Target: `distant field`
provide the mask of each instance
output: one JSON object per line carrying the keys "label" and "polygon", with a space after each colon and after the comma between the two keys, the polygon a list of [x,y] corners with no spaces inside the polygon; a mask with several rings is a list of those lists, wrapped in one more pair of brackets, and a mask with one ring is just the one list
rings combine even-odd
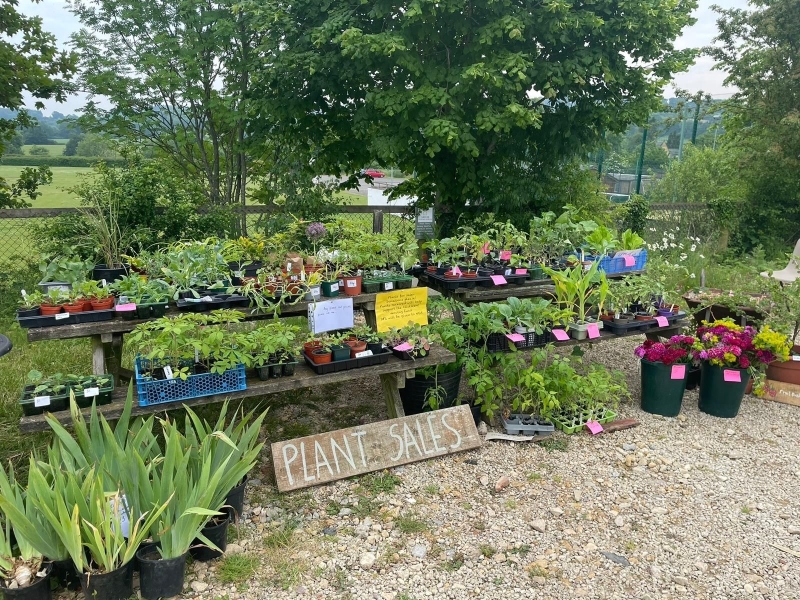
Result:
{"label": "distant field", "polygon": [[[41,145],[38,147],[44,148],[48,150],[50,156],[62,156],[66,145],[66,143],[62,144],[52,145]],[[34,146],[32,145],[24,145],[22,148],[25,155],[29,155],[29,150]]]}
{"label": "distant field", "polygon": [[[89,173],[93,170],[88,167],[50,167],[53,174],[53,182],[40,188],[42,195],[30,204],[35,208],[49,208],[72,207],[79,205],[78,198],[64,189],[80,183],[79,175]],[[0,177],[4,178],[10,183],[16,180],[20,172],[24,167],[0,165]]]}

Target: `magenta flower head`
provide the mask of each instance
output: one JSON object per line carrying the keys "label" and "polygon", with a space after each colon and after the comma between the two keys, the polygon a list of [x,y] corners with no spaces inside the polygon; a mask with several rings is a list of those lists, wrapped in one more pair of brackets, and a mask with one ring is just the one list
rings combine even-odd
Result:
{"label": "magenta flower head", "polygon": [[327,234],[327,230],[323,223],[319,222],[314,222],[309,224],[305,232],[308,239],[315,242],[320,240]]}

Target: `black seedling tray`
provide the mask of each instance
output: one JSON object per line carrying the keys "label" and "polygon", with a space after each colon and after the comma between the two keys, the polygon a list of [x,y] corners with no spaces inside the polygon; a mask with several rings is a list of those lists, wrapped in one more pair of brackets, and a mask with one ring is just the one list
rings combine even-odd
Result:
{"label": "black seedling tray", "polygon": [[202,312],[224,308],[230,308],[249,305],[249,299],[243,296],[237,295],[218,294],[211,296],[211,301],[194,301],[190,299],[179,299],[176,307],[180,310],[191,312]]}
{"label": "black seedling tray", "polygon": [[612,321],[602,321],[604,330],[608,330],[615,335],[621,335],[629,333],[633,331],[650,329],[656,325],[655,320],[639,321],[634,320],[626,324],[619,324]]}
{"label": "black seedling tray", "polygon": [[451,279],[447,278],[443,275],[439,275],[435,273],[426,272],[426,275],[431,279],[436,281],[443,287],[448,290],[455,290],[461,288],[466,288],[470,289],[475,287],[479,284],[484,285],[484,282],[488,282],[488,285],[494,285],[489,277],[480,277],[470,278],[462,277],[455,279]]}
{"label": "black seedling tray", "polygon": [[316,374],[321,375],[381,364],[385,364],[388,360],[392,353],[390,349],[385,349],[376,355],[359,358],[354,358],[322,364],[314,364],[308,356],[304,354],[304,358],[307,364]]}
{"label": "black seedling tray", "polygon": [[17,320],[20,326],[24,328],[36,328],[58,326],[95,322],[106,321],[113,319],[115,311],[113,308],[108,310],[97,310],[74,313],[59,313],[63,315],[65,314],[69,316],[56,319],[58,315],[54,315],[27,317],[19,317]]}
{"label": "black seedling tray", "polygon": [[524,414],[511,414],[508,419],[501,417],[504,428],[507,434],[534,436],[541,433],[549,433],[553,432],[555,428],[553,423],[548,420]]}

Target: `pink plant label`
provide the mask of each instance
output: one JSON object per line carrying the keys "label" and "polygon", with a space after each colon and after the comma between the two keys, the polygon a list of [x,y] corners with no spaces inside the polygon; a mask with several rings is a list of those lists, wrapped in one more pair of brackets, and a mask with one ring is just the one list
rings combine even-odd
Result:
{"label": "pink plant label", "polygon": [[587,331],[589,339],[595,339],[600,337],[599,327],[597,323],[591,323],[587,325]]}
{"label": "pink plant label", "polygon": [[564,330],[558,329],[553,329],[551,333],[558,341],[565,341],[569,340],[569,336]]}
{"label": "pink plant label", "polygon": [[631,267],[635,266],[635,259],[633,256],[629,255],[623,255],[622,257],[624,262],[624,266],[627,267]]}
{"label": "pink plant label", "polygon": [[741,383],[741,373],[736,370],[725,369],[723,372],[724,382],[732,382]]}
{"label": "pink plant label", "polygon": [[500,260],[510,260],[511,256],[511,251],[505,250],[500,252]]}
{"label": "pink plant label", "polygon": [[453,275],[460,276],[463,274],[458,266],[454,266],[451,271]]}
{"label": "pink plant label", "polygon": [[482,248],[482,253],[484,254],[488,254],[490,250],[490,247],[488,242],[484,244]]}
{"label": "pink plant label", "polygon": [[686,364],[673,364],[671,370],[671,379],[676,380],[681,380],[685,378],[686,374]]}
{"label": "pink plant label", "polygon": [[502,285],[507,283],[507,282],[504,276],[500,275],[492,275],[491,278],[494,284],[497,285]]}
{"label": "pink plant label", "polygon": [[125,304],[118,304],[116,307],[116,311],[131,311],[136,309],[136,304],[134,303],[129,303]]}
{"label": "pink plant label", "polygon": [[513,333],[511,334],[505,334],[508,339],[513,342],[521,342],[525,341],[525,337],[522,335],[517,333]]}
{"label": "pink plant label", "polygon": [[595,421],[587,421],[586,424],[587,429],[593,434],[591,435],[597,435],[603,431],[603,427],[599,422]]}
{"label": "pink plant label", "polygon": [[407,342],[405,342],[393,348],[396,350],[400,352],[408,351],[412,350],[413,347]]}
{"label": "pink plant label", "polygon": [[656,316],[655,319],[659,327],[666,327],[670,324],[665,316]]}
{"label": "pink plant label", "polygon": [[515,270],[515,275],[526,275],[527,273],[527,269],[523,268],[518,268],[516,269]]}

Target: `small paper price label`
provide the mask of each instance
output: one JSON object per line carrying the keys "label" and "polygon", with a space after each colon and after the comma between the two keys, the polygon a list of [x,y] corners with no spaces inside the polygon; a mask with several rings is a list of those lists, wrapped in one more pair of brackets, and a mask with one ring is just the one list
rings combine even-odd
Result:
{"label": "small paper price label", "polygon": [[506,251],[501,251],[499,256],[500,260],[510,260],[512,253],[511,251],[505,250]]}
{"label": "small paper price label", "polygon": [[488,242],[484,244],[482,248],[482,253],[484,254],[488,254],[490,250],[490,246]]}
{"label": "small paper price label", "polygon": [[54,316],[56,321],[61,320],[67,319],[70,317],[70,313],[64,312],[60,313],[59,313]]}
{"label": "small paper price label", "polygon": [[506,268],[504,274],[505,276],[509,276],[512,275],[513,271],[514,270],[510,268]]}
{"label": "small paper price label", "polygon": [[796,361],[800,362],[800,355],[792,355],[791,359],[793,360],[791,361]]}
{"label": "small paper price label", "polygon": [[101,285],[103,288],[107,287],[107,283],[106,279],[102,279],[101,281]]}
{"label": "small paper price label", "polygon": [[315,300],[320,298],[320,294],[321,292],[320,288],[316,287],[311,287],[310,290],[311,295]]}
{"label": "small paper price label", "polygon": [[686,372],[686,364],[676,364],[672,365],[671,372],[671,379],[677,380],[681,380],[685,378]]}
{"label": "small paper price label", "polygon": [[393,348],[400,352],[406,351],[409,351],[413,349],[413,346],[407,342],[405,342]]}
{"label": "small paper price label", "polygon": [[597,435],[603,431],[603,427],[599,422],[595,421],[587,421],[586,426],[593,435]]}
{"label": "small paper price label", "polygon": [[344,279],[339,279],[338,282],[338,286],[340,287],[344,287]]}
{"label": "small paper price label", "polygon": [[504,276],[500,275],[492,275],[491,278],[494,284],[497,285],[502,285],[507,283],[507,282]]}
{"label": "small paper price label", "polygon": [[505,334],[505,338],[506,337],[512,342],[521,342],[525,341],[525,337],[522,335],[517,333],[514,333],[510,334]]}
{"label": "small paper price label", "polygon": [[201,302],[212,302],[213,300],[213,298],[212,297],[207,295],[201,298],[200,299]]}
{"label": "small paper price label", "polygon": [[723,373],[723,377],[725,382],[732,382],[741,383],[741,375],[740,371],[736,370],[724,369]]}
{"label": "small paper price label", "polygon": [[565,341],[569,340],[569,336],[564,330],[558,329],[553,329],[551,333],[558,341]]}
{"label": "small paper price label", "polygon": [[51,402],[51,398],[48,394],[47,396],[42,396],[34,397],[34,407],[40,407],[49,406]]}
{"label": "small paper price label", "polygon": [[21,294],[23,298],[27,298],[28,294],[27,294],[26,290],[22,289],[21,292]]}
{"label": "small paper price label", "polygon": [[359,352],[355,354],[355,358],[359,358],[373,356],[373,352],[370,350],[364,350],[366,351]]}
{"label": "small paper price label", "polygon": [[629,255],[623,255],[622,257],[624,264],[625,267],[630,267],[635,266],[635,259],[633,256]]}
{"label": "small paper price label", "polygon": [[339,284],[337,283],[335,283],[330,285],[331,292],[338,292],[339,290]]}
{"label": "small paper price label", "polygon": [[174,375],[170,365],[168,365],[163,368],[165,378],[170,380],[174,379]]}
{"label": "small paper price label", "polygon": [[664,316],[657,316],[655,319],[659,327],[665,327],[669,325],[667,318]]}
{"label": "small paper price label", "polygon": [[589,339],[595,339],[600,337],[599,327],[597,323],[591,323],[587,325],[587,331]]}
{"label": "small paper price label", "polygon": [[99,387],[90,387],[92,388],[88,388],[84,389],[83,397],[88,398],[95,397],[99,395]]}
{"label": "small paper price label", "polygon": [[515,271],[515,275],[526,275],[527,273],[527,269],[525,268],[516,268]]}
{"label": "small paper price label", "polygon": [[349,288],[355,288],[357,285],[357,281],[354,279],[350,279],[346,280],[346,286]]}
{"label": "small paper price label", "polygon": [[389,291],[393,289],[393,282],[386,282],[384,285],[384,289],[385,291]]}
{"label": "small paper price label", "polygon": [[119,298],[119,304],[124,304],[128,303],[128,297],[124,295],[121,295]]}

